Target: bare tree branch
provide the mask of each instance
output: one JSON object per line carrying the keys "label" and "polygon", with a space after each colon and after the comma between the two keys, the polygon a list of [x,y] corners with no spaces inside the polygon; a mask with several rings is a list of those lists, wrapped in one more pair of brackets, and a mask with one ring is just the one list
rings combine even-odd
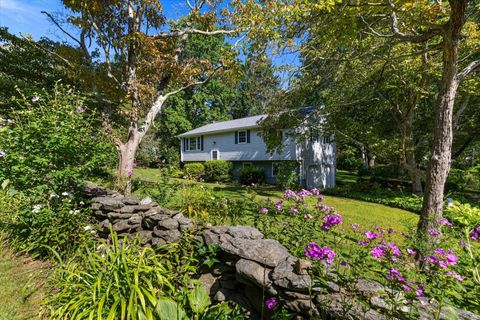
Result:
{"label": "bare tree branch", "polygon": [[167,98],[191,87],[204,84],[210,80],[219,70],[223,69],[223,66],[218,66],[220,67],[215,68],[205,79],[201,81],[197,81],[184,86],[180,88],[170,92],[164,95],[163,96]]}
{"label": "bare tree branch", "polygon": [[480,60],[477,60],[472,62],[467,66],[459,73],[457,74],[457,78],[459,82],[462,82],[470,73],[474,71],[478,68],[480,67]]}
{"label": "bare tree branch", "polygon": [[61,56],[57,53],[46,48],[40,45],[34,41],[29,38],[22,35],[21,35],[23,39],[41,50],[47,53],[55,56],[58,58],[71,68],[75,68],[74,67],[68,60]]}

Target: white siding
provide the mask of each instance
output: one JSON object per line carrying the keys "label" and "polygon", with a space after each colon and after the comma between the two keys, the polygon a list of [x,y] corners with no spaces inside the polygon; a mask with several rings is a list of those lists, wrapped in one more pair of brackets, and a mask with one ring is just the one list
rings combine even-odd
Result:
{"label": "white siding", "polygon": [[305,181],[307,188],[331,188],[335,187],[336,166],[336,147],[335,143],[322,143],[318,141],[310,142],[311,141],[304,143],[302,152],[303,162],[303,171],[305,175]]}
{"label": "white siding", "polygon": [[296,160],[296,145],[292,139],[284,136],[284,146],[281,154],[275,153],[271,154],[267,152],[266,144],[260,135],[258,130],[251,130],[250,137],[250,143],[239,144],[235,144],[235,132],[230,132],[206,135],[204,135],[204,147],[203,151],[183,151],[183,144],[181,159],[186,162],[193,161],[204,161],[211,160],[211,150],[218,150],[220,155],[220,160],[239,161],[256,161],[279,160]]}

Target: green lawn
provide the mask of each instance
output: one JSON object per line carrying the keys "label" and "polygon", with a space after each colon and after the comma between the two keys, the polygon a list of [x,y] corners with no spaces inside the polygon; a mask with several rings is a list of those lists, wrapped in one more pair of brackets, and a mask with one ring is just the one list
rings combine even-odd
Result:
{"label": "green lawn", "polygon": [[41,319],[40,315],[40,302],[42,297],[41,284],[38,277],[41,270],[44,270],[44,263],[32,259],[27,257],[15,255],[7,249],[2,247],[0,255],[0,320],[6,320]]}
{"label": "green lawn", "polygon": [[[409,226],[416,225],[418,218],[417,214],[407,211],[378,204],[328,195],[325,199],[324,203],[335,208],[343,215],[345,223],[357,223],[366,227],[377,225],[383,228],[394,228],[399,231],[404,232],[408,231]],[[273,186],[259,186],[254,189],[233,183],[224,184],[214,183],[196,182],[180,179],[171,179],[177,183],[190,184],[201,184],[212,189],[221,196],[232,198],[245,196],[253,191],[260,200],[269,197],[273,199],[282,197],[282,191]],[[136,168],[133,175],[135,177],[139,177],[143,180],[147,179],[153,183],[159,179],[160,174],[158,169],[144,168]],[[172,206],[178,206],[178,199],[172,200]],[[345,179],[353,178],[345,174]]]}

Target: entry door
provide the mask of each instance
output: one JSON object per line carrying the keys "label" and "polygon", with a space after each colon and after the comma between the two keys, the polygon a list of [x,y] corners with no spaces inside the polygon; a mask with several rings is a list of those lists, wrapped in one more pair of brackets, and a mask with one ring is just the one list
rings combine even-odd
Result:
{"label": "entry door", "polygon": [[307,169],[307,175],[306,180],[308,189],[317,188],[322,188],[323,186],[321,182],[321,167],[318,165],[309,165]]}

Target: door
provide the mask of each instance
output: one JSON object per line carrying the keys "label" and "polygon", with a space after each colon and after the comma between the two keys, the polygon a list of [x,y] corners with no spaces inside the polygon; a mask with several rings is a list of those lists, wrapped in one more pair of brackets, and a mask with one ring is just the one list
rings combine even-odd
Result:
{"label": "door", "polygon": [[321,179],[321,169],[320,165],[309,165],[307,169],[306,175],[306,186],[308,189],[317,188],[321,188],[323,187]]}

